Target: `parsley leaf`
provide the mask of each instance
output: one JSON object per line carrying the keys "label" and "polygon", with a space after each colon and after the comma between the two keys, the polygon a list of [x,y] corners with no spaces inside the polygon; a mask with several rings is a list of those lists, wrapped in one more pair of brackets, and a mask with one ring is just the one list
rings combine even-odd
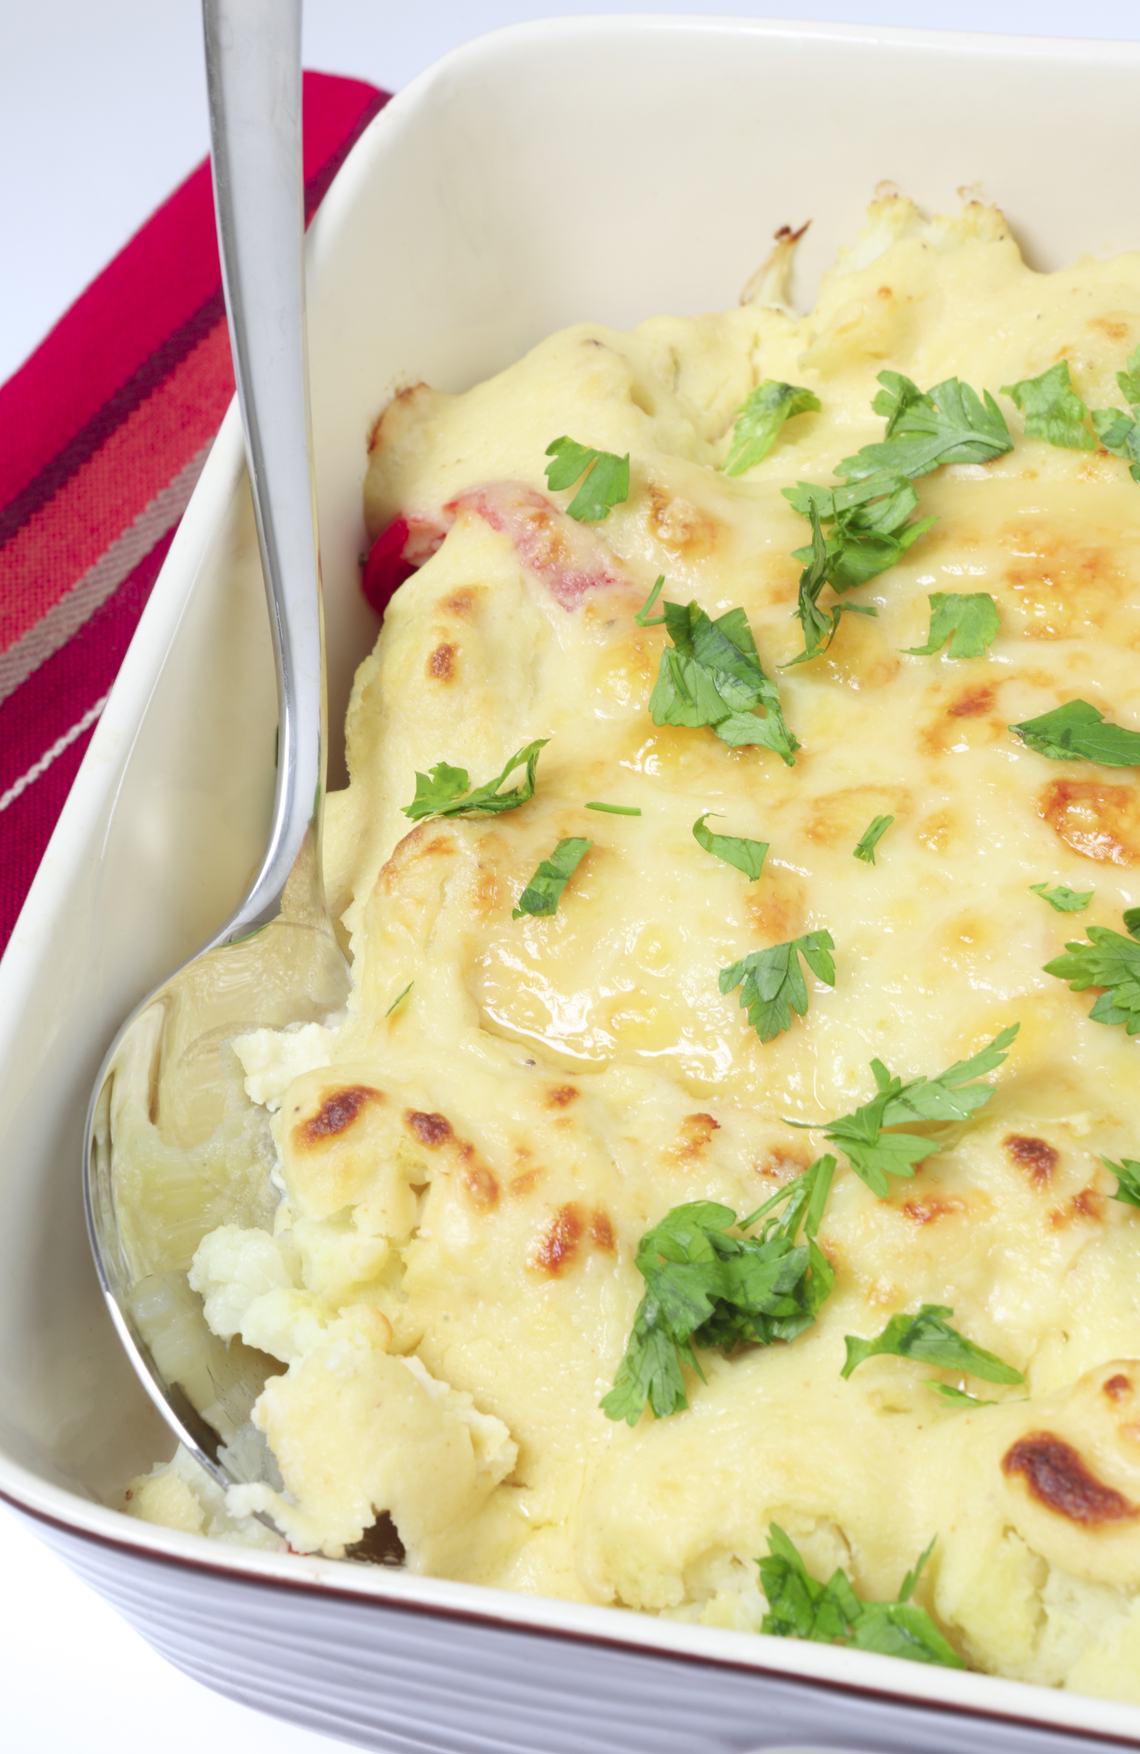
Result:
{"label": "parsley leaf", "polygon": [[808,993],[799,960],[801,956],[820,980],[831,987],[835,984],[834,962],[831,953],[835,943],[827,930],[820,930],[751,954],[719,973],[719,990],[724,995],[741,986],[740,1006],[747,1009],[749,1024],[754,1027],[761,1041],[766,1043],[790,1027],[792,1010],[802,1017],[808,1009]]}
{"label": "parsley leaf", "polygon": [[692,832],[699,845],[708,852],[739,870],[754,881],[760,877],[763,863],[770,844],[747,838],[714,834],[704,826],[709,812],[704,812],[693,825]]}
{"label": "parsley leaf", "polygon": [[875,864],[875,846],[895,819],[893,815],[877,815],[863,834],[853,852],[854,857],[866,863]]}
{"label": "parsley leaf", "polygon": [[1083,758],[1102,765],[1125,767],[1140,766],[1140,733],[1105,721],[1103,714],[1087,702],[1077,698],[1037,718],[1008,727],[1032,750],[1054,760]]}
{"label": "parsley leaf", "polygon": [[820,610],[818,600],[825,586],[833,583],[833,557],[829,552],[815,504],[810,504],[808,513],[812,528],[812,548],[795,551],[794,558],[810,557],[800,577],[797,606],[793,613],[800,621],[804,636],[805,649],[784,668],[809,661],[827,650],[835,636],[843,613],[855,612],[873,617],[877,616],[877,608],[853,604],[836,604]]}
{"label": "parsley leaf", "polygon": [[722,468],[725,475],[738,476],[762,461],[775,441],[785,421],[801,413],[820,410],[820,400],[808,389],[766,379],[756,387],[737,410],[731,446]]}
{"label": "parsley leaf", "polygon": [[[767,1216],[759,1238],[728,1235],[737,1221],[731,1209],[716,1203],[699,1201],[676,1207],[640,1239],[635,1262],[647,1284],[613,1386],[600,1405],[608,1418],[636,1424],[648,1400],[657,1418],[687,1407],[681,1364],[686,1362],[702,1376],[694,1347],[717,1347],[728,1353],[740,1345],[792,1340],[811,1325],[834,1284],[834,1272],[816,1241],[836,1161],[825,1155],[737,1226],[746,1230]],[[782,1217],[768,1216],[780,1204],[786,1205]],[[805,1243],[795,1241],[802,1221]]]}
{"label": "parsley leaf", "polygon": [[604,519],[612,507],[628,500],[630,483],[629,455],[620,458],[614,454],[584,446],[563,435],[548,447],[545,454],[555,459],[545,470],[549,487],[554,491],[569,488],[585,474],[585,479],[567,509],[568,515],[581,522],[594,522]]}
{"label": "parsley leaf", "polygon": [[1140,481],[1140,395],[1140,346],[1129,357],[1124,371],[1117,373],[1117,384],[1133,410],[1131,416],[1115,408],[1092,411],[1092,423],[1101,441],[1110,452],[1130,461],[1130,474],[1134,480]]}
{"label": "parsley leaf", "polygon": [[1072,913],[1085,911],[1095,892],[1076,892],[1062,884],[1050,890],[1045,882],[1028,886],[1030,891],[1040,895],[1055,911]]}
{"label": "parsley leaf", "polygon": [[640,817],[642,813],[640,807],[623,806],[610,804],[598,801],[591,801],[584,804],[584,808],[609,814],[636,817]]}
{"label": "parsley leaf", "polygon": [[1024,1382],[1023,1374],[958,1333],[943,1318],[954,1314],[950,1307],[924,1304],[916,1315],[900,1313],[891,1318],[881,1335],[871,1340],[849,1335],[845,1340],[847,1356],[841,1374],[846,1380],[865,1359],[879,1355],[890,1355],[915,1359],[944,1368],[955,1369],[993,1383],[1016,1384]]}
{"label": "parsley leaf", "polygon": [[[468,771],[440,762],[426,774],[417,771],[415,795],[412,804],[403,808],[403,813],[416,821],[430,817],[480,813],[493,814],[519,807],[534,795],[538,755],[549,739],[538,739],[511,757],[498,777],[472,791]],[[509,792],[499,791],[513,770],[526,763],[526,780]]]}
{"label": "parsley leaf", "polygon": [[[882,470],[859,481],[832,488],[801,482],[781,492],[799,514],[809,519],[813,506],[821,524],[834,526],[827,532],[828,581],[839,595],[862,584],[896,564],[906,550],[938,520],[930,518],[908,522],[918,503],[916,490],[903,474]],[[813,560],[813,548],[807,547],[794,551],[792,556],[806,565]]]}
{"label": "parsley leaf", "polygon": [[878,374],[878,382],[885,387],[874,398],[873,409],[888,418],[885,442],[863,446],[855,456],[841,461],[834,473],[857,482],[883,469],[915,479],[946,463],[984,463],[1012,449],[1012,441],[1003,415],[988,390],[984,394],[984,404],[973,389],[953,377],[922,393],[911,379],[889,370]]}
{"label": "parsley leaf", "polygon": [[1124,923],[1131,936],[1126,937],[1108,928],[1090,925],[1087,941],[1071,941],[1066,944],[1066,953],[1044,965],[1044,971],[1068,982],[1071,990],[1079,993],[1094,985],[1105,989],[1097,999],[1089,1014],[1091,1019],[1110,1025],[1124,1024],[1128,1035],[1140,1034],[1140,944],[1136,940],[1140,933],[1137,910],[1129,910],[1124,916]]}
{"label": "parsley leaf", "polygon": [[1124,1159],[1118,1164],[1106,1158],[1102,1158],[1102,1164],[1118,1178],[1118,1187],[1116,1192],[1109,1196],[1114,1200],[1140,1208],[1140,1164],[1134,1160]]}
{"label": "parsley leaf", "polygon": [[[727,746],[760,745],[775,751],[788,766],[794,765],[794,751],[801,747],[784,722],[775,683],[764,673],[744,610],[738,607],[713,620],[692,600],[687,606],[665,601],[662,616],[652,620],[647,617],[664,581],[660,579],[635,619],[644,626],[664,624],[673,643],[662,650],[658,674],[648,705],[654,723],[696,728],[708,725]],[[756,718],[755,709],[763,707],[765,718]]]}
{"label": "parsley leaf", "polygon": [[548,916],[555,914],[565,886],[587,851],[594,845],[593,841],[577,837],[561,838],[549,858],[542,860],[520,897],[518,906],[512,910],[512,918],[517,919],[525,915]]}
{"label": "parsley leaf", "polygon": [[927,1385],[945,1400],[956,1405],[972,1407],[1001,1404],[990,1399],[977,1397],[970,1394],[955,1386],[930,1380]]}
{"label": "parsley leaf", "polygon": [[908,655],[931,655],[941,650],[946,641],[950,638],[949,658],[955,660],[983,657],[1000,629],[1000,618],[992,596],[987,593],[936,593],[929,595],[931,614],[927,644],[918,647],[901,649]]}
{"label": "parsley leaf", "polygon": [[[970,1060],[957,1062],[933,1080],[922,1076],[905,1084],[876,1059],[870,1063],[877,1085],[877,1095],[848,1115],[824,1124],[821,1131],[844,1152],[852,1169],[882,1199],[889,1193],[888,1175],[911,1178],[915,1165],[942,1148],[941,1140],[906,1132],[884,1130],[914,1122],[954,1123],[968,1120],[993,1094],[993,1086],[977,1081],[1003,1062],[1020,1026],[1013,1023]],[[816,1123],[788,1121],[790,1125],[811,1129]]]}
{"label": "parsley leaf", "polygon": [[1001,387],[1001,393],[1008,396],[1025,415],[1025,435],[1042,439],[1055,447],[1094,450],[1097,443],[1085,424],[1089,417],[1089,409],[1072,387],[1068,362],[1062,360],[1036,377]]}
{"label": "parsley leaf", "polygon": [[757,1561],[768,1609],[762,1624],[763,1633],[829,1643],[848,1641],[856,1648],[959,1669],[965,1665],[925,1611],[909,1600],[934,1544],[933,1539],[903,1582],[896,1602],[863,1602],[856,1594],[844,1570],[836,1569],[826,1586],[812,1578],[791,1539],[773,1522],[768,1530],[768,1556]]}

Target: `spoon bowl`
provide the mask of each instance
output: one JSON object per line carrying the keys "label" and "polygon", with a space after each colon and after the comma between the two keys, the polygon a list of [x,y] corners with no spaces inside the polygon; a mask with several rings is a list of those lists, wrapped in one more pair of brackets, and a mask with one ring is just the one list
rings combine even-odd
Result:
{"label": "spoon bowl", "polygon": [[244,901],[199,953],[146,998],[121,1027],[100,1070],[88,1113],[83,1179],[88,1227],[98,1274],[116,1327],[150,1396],[178,1437],[222,1486],[275,1476],[272,1457],[249,1423],[252,1407],[277,1362],[234,1341],[228,1347],[211,1334],[187,1275],[200,1238],[222,1223],[270,1226],[276,1198],[271,1180],[274,1154],[264,1113],[246,1102],[232,1039],[252,1030],[325,1020],[343,1008],[350,977],[325,904],[319,851],[326,754],[324,655],[305,347],[301,133],[300,0],[203,0],[214,186],[226,303],[276,664],[279,714],[275,803],[268,847]]}

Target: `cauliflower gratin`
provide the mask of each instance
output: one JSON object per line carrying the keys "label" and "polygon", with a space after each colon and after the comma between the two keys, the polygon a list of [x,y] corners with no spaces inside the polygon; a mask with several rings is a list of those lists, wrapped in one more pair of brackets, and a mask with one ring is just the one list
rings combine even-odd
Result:
{"label": "cauliflower gratin", "polygon": [[[386,1516],[413,1571],[722,1626],[833,1639],[1087,1692],[1140,1700],[1140,1007],[1140,255],[1034,273],[992,207],[928,221],[905,199],[885,197],[802,318],[785,301],[790,235],[742,307],[722,316],[652,319],[628,335],[581,323],[462,396],[409,387],[376,422],[366,486],[370,590],[401,584],[356,681],[347,723],[350,787],[327,801],[326,880],[354,962],[345,1020],[238,1038],[233,1111],[197,1160],[245,1191],[218,1226],[184,1250],[212,1335],[278,1361],[252,1415],[276,1480],[209,1494],[186,1458],[132,1483],[132,1513],[232,1539],[275,1540],[260,1512],[298,1549],[343,1556]],[[187,1165],[153,1140],[153,1212]]]}

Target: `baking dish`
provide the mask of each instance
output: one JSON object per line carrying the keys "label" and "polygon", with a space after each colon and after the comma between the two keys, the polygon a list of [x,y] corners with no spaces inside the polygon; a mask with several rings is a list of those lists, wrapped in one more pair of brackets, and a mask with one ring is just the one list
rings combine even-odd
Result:
{"label": "baking dish", "polygon": [[[813,1746],[855,1750],[1054,1749],[1140,1741],[1140,1709],[824,1647],[760,1638],[296,1556],[252,1553],[141,1525],[109,1508],[127,1478],[169,1451],[169,1441],[119,1353],[86,1253],[78,1180],[83,1107],[102,1052],[122,1014],[226,915],[261,851],[272,787],[275,718],[269,640],[232,410],[180,529],[0,972],[0,1263],[0,1490],[62,1555],[180,1667],[239,1699],[372,1749],[642,1750],[650,1754]],[[457,390],[501,367],[554,328],[588,317],[624,326],[659,311],[687,313],[731,304],[782,225],[810,221],[795,294],[802,305],[879,182],[890,178],[927,208],[952,208],[959,188],[979,187],[1004,208],[1032,265],[1056,268],[1077,254],[1135,247],[1135,226],[1123,192],[1138,47],[819,26],[642,18],[551,21],[507,30],[456,52],[392,101],[351,154],[310,235],[311,364],[330,661],[330,719],[340,724],[352,672],[376,631],[358,589],[365,445],[370,422],[395,389],[421,378]]]}

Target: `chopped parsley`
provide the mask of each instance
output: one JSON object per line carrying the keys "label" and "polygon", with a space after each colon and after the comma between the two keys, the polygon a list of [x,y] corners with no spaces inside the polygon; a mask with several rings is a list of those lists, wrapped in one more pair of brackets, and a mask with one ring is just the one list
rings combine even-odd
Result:
{"label": "chopped parsley", "polygon": [[769,844],[748,838],[715,834],[704,827],[709,812],[705,812],[693,823],[692,834],[703,849],[742,872],[754,881],[760,877]]}
{"label": "chopped parsley", "polygon": [[1084,759],[1106,766],[1129,767],[1140,766],[1140,733],[1106,721],[1103,714],[1089,703],[1078,698],[1038,717],[1009,727],[1030,749],[1051,759]]}
{"label": "chopped parsley", "polygon": [[979,1347],[949,1326],[944,1318],[954,1314],[950,1307],[923,1304],[916,1315],[900,1313],[892,1317],[879,1337],[868,1339],[848,1335],[845,1340],[847,1356],[841,1374],[845,1379],[868,1358],[880,1355],[900,1356],[955,1370],[998,1384],[1019,1384],[1024,1382],[1023,1374],[985,1349]]}
{"label": "chopped parsley", "polygon": [[1089,410],[1072,386],[1068,361],[1062,360],[1036,377],[1001,387],[1001,393],[1010,397],[1024,415],[1026,436],[1042,439],[1055,447],[1088,450],[1096,449],[1096,441],[1088,429]]}
{"label": "chopped parsley", "polygon": [[[600,1406],[609,1419],[637,1424],[647,1400],[657,1418],[687,1408],[681,1365],[686,1362],[704,1379],[694,1348],[718,1348],[727,1353],[739,1346],[792,1340],[811,1325],[834,1284],[834,1273],[816,1241],[836,1161],[825,1155],[738,1225],[731,1208],[703,1200],[676,1207],[640,1239],[635,1260],[646,1286],[614,1384]],[[747,1229],[767,1217],[759,1237],[731,1236],[731,1228]],[[783,1216],[768,1216],[786,1201]],[[795,1241],[802,1221],[805,1241]]]}
{"label": "chopped parsley", "polygon": [[[544,738],[534,741],[509,759],[499,776],[479,787],[472,789],[467,771],[442,762],[433,767],[427,775],[417,771],[415,796],[411,804],[402,808],[404,814],[417,821],[430,817],[480,813],[495,814],[516,808],[533,798],[539,753],[549,740]],[[508,792],[499,791],[513,771],[525,763],[526,775],[522,783]]]}
{"label": "chopped parsley", "polygon": [[928,1380],[927,1385],[946,1401],[958,1406],[966,1406],[975,1407],[1001,1404],[990,1399],[977,1397],[953,1385]]}
{"label": "chopped parsley", "polygon": [[925,645],[903,649],[907,655],[931,655],[939,651],[950,640],[948,657],[954,661],[983,657],[1001,628],[1000,617],[992,596],[987,593],[947,593],[937,592],[928,597],[931,613],[928,637]]}
{"label": "chopped parsley", "polygon": [[853,856],[863,862],[874,865],[876,863],[875,852],[876,845],[895,819],[893,815],[878,815],[872,821],[863,834],[853,852]]}
{"label": "chopped parsley", "polygon": [[520,897],[518,906],[513,909],[511,918],[516,919],[526,915],[547,917],[555,914],[567,882],[574,873],[585,854],[594,845],[593,841],[577,837],[560,839],[550,857],[541,861]]}
{"label": "chopped parsley", "polygon": [[812,1578],[792,1541],[775,1522],[768,1529],[768,1556],[757,1561],[768,1610],[761,1627],[764,1633],[828,1643],[841,1641],[859,1649],[954,1668],[966,1666],[926,1612],[910,1599],[934,1545],[933,1539],[904,1580],[894,1602],[864,1602],[857,1595],[844,1570],[836,1569],[826,1586]]}
{"label": "chopped parsley", "polygon": [[[727,746],[759,745],[773,750],[790,767],[799,744],[784,722],[775,683],[764,673],[744,610],[738,607],[713,620],[692,600],[687,606],[664,601],[662,616],[650,619],[649,614],[665,581],[661,577],[635,619],[643,626],[664,625],[673,643],[663,649],[657,678],[648,705],[654,724],[696,728],[708,725]],[[764,708],[764,719],[754,716],[757,708]]]}
{"label": "chopped parsley", "polygon": [[763,460],[788,419],[804,412],[819,410],[821,405],[816,395],[808,389],[766,379],[753,389],[737,412],[730,450],[722,467],[724,475],[739,476]]}
{"label": "chopped parsley", "polygon": [[1030,891],[1037,894],[1056,911],[1069,913],[1084,912],[1096,891],[1076,892],[1062,884],[1050,890],[1045,882],[1028,886]]}
{"label": "chopped parsley", "polygon": [[877,617],[877,609],[864,605],[836,603],[823,609],[819,608],[819,598],[826,585],[833,584],[834,570],[815,504],[810,504],[808,513],[812,528],[812,544],[810,549],[795,551],[794,558],[811,555],[799,581],[797,606],[792,615],[800,620],[804,638],[804,651],[783,667],[789,667],[812,660],[828,649],[834,638],[843,614],[852,612]]}
{"label": "chopped parsley", "polygon": [[792,1010],[802,1017],[808,1009],[808,993],[800,963],[800,957],[825,985],[835,986],[835,974],[833,956],[834,942],[829,931],[820,930],[751,954],[719,973],[719,988],[723,995],[741,987],[740,1006],[747,1009],[748,1021],[763,1043],[770,1041],[790,1027]]}
{"label": "chopped parsley", "polygon": [[545,454],[555,459],[544,470],[551,490],[567,489],[585,475],[578,492],[567,508],[568,515],[581,522],[597,522],[605,518],[613,506],[628,501],[630,482],[630,458],[590,448],[564,436],[549,445]]}
{"label": "chopped parsley", "polygon": [[1123,917],[1128,937],[1105,927],[1089,926],[1086,941],[1070,941],[1065,945],[1066,953],[1044,965],[1044,971],[1068,982],[1072,991],[1079,992],[1093,986],[1104,989],[1089,1013],[1090,1019],[1110,1025],[1124,1024],[1128,1035],[1140,1033],[1140,933],[1140,909],[1129,909]]}
{"label": "chopped parsley", "polygon": [[409,982],[401,992],[397,995],[384,1014],[386,1018],[392,1014],[407,996],[410,992],[414,984],[414,980]]}
{"label": "chopped parsley", "polygon": [[1118,1164],[1106,1158],[1102,1158],[1102,1163],[1118,1180],[1117,1191],[1108,1197],[1140,1209],[1140,1164],[1134,1160],[1124,1159]]}
{"label": "chopped parsley", "polygon": [[609,814],[640,817],[643,811],[638,807],[620,806],[597,801],[586,802],[584,808]]}
{"label": "chopped parsley", "polygon": [[[828,581],[839,594],[861,585],[890,568],[938,519],[930,518],[908,522],[919,503],[916,491],[904,474],[884,470],[858,481],[830,488],[802,482],[781,491],[798,514],[810,519],[812,507],[827,530]],[[814,559],[812,547],[795,550],[792,557],[807,565]]]}
{"label": "chopped parsley", "polygon": [[[876,1059],[870,1063],[877,1087],[876,1096],[849,1115],[824,1124],[820,1130],[844,1152],[852,1169],[880,1199],[889,1193],[888,1175],[912,1178],[915,1165],[940,1150],[944,1141],[911,1133],[886,1130],[910,1123],[953,1123],[966,1121],[992,1097],[993,1086],[976,1080],[1003,1063],[1020,1026],[1016,1023],[1001,1031],[995,1039],[969,1060],[957,1062],[936,1078],[919,1077],[905,1084]],[[789,1120],[789,1124],[808,1130],[817,1124]]]}
{"label": "chopped parsley", "polygon": [[836,475],[858,482],[881,470],[915,479],[947,463],[983,464],[1012,449],[1012,440],[1005,420],[991,394],[987,390],[982,401],[974,390],[953,377],[924,392],[910,379],[889,369],[877,375],[882,387],[874,399],[873,410],[887,418],[885,441],[865,446],[836,467]]}

